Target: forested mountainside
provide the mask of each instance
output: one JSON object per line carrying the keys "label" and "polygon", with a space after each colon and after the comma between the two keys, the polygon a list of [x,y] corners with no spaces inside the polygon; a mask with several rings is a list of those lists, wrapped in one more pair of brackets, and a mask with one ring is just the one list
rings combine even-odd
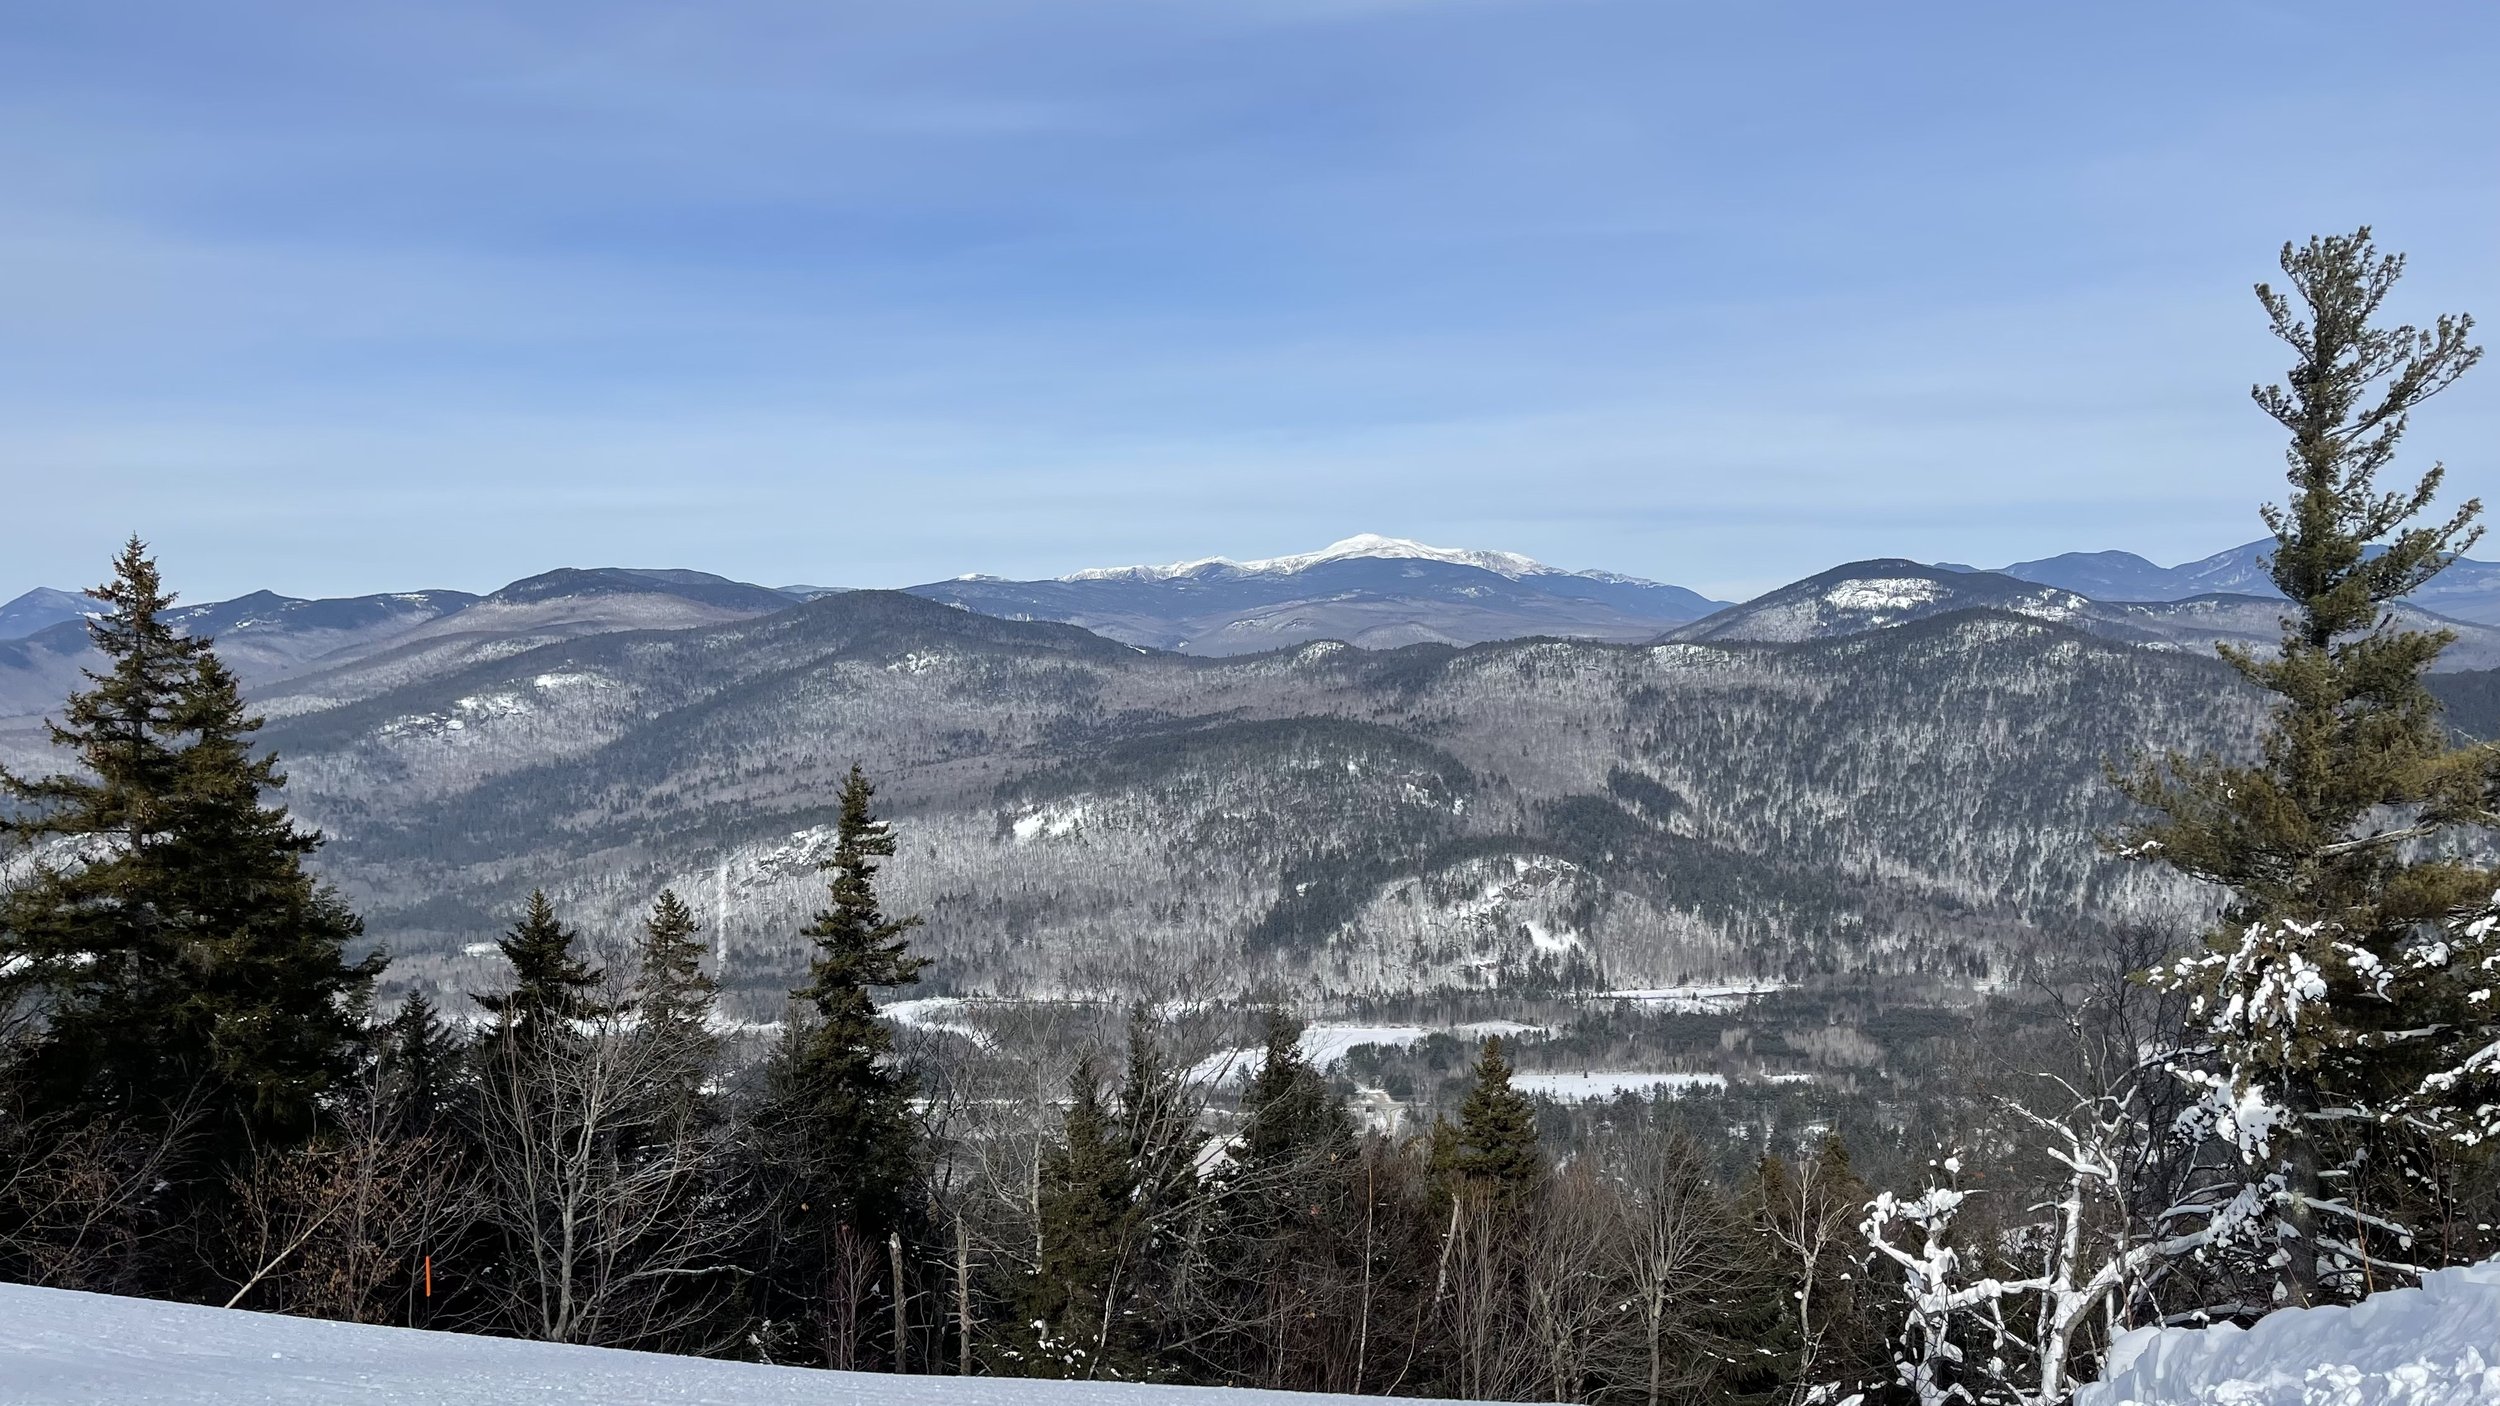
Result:
{"label": "forested mountainside", "polygon": [[2255,710],[2215,661],[2113,643],[2034,618],[1973,611],[1807,644],[1615,646],[1547,641],[1370,652],[1333,644],[1216,662],[1139,650],[1066,626],[1002,621],[896,593],[856,592],[725,626],[562,640],[412,682],[370,677],[391,659],[277,685],[263,694],[298,814],[333,837],[320,858],[410,979],[475,985],[490,963],[474,953],[541,884],[593,929],[617,931],[666,884],[705,910],[732,989],[760,1014],[790,982],[838,777],[855,759],[873,760],[905,846],[891,872],[897,909],[925,914],[937,990],[1148,990],[1187,970],[1201,991],[1232,992],[1278,976],[1341,993],[1475,986],[1642,986],[1713,977],[1868,971],[2002,979],[2054,933],[2174,908],[2189,896],[2096,856],[2091,838],[2114,814],[2100,766],[2135,749],[2246,736]]}
{"label": "forested mountainside", "polygon": [[[353,669],[354,686],[369,690],[449,671],[473,660],[504,656],[553,641],[612,631],[681,628],[750,618],[789,606],[789,596],[693,571],[566,568],[523,579],[484,596],[433,590],[330,599],[300,599],[262,591],[225,601],[176,608],[166,617],[186,634],[213,637],[220,657],[246,683],[259,686]],[[21,638],[0,637],[0,720],[55,709],[100,660],[80,614],[48,623]],[[61,603],[85,600],[59,592],[34,592],[12,604],[56,613]],[[38,621],[43,613],[31,608],[21,618]]]}
{"label": "forested mountainside", "polygon": [[[2218,643],[2269,652],[2280,638],[2285,603],[2279,598],[2227,593],[2148,601],[2105,600],[2002,573],[1924,565],[1903,559],[1876,559],[1843,565],[1666,632],[1664,640],[1791,642],[1857,633],[1956,611],[1990,609],[2060,623],[2112,640],[2212,656]],[[2399,604],[2390,613],[2404,629],[2446,630],[2454,637],[2437,664],[2448,672],[2500,666],[2500,628],[2434,614],[2415,605]]]}

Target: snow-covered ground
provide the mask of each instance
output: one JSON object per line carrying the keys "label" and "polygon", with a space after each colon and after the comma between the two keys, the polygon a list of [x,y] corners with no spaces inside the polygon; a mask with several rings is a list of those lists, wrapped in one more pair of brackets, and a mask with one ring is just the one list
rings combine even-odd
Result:
{"label": "snow-covered ground", "polygon": [[1647,1094],[1663,1092],[1676,1098],[1692,1092],[1721,1093],[1728,1087],[1725,1076],[1714,1073],[1619,1071],[1572,1073],[1521,1073],[1513,1076],[1512,1087],[1520,1093],[1560,1102],[1608,1101],[1624,1093]]}
{"label": "snow-covered ground", "polygon": [[[1434,1031],[1423,1027],[1404,1025],[1389,1026],[1313,1025],[1305,1028],[1298,1043],[1303,1057],[1322,1070],[1333,1067],[1360,1045],[1409,1046],[1427,1039]],[[1219,1051],[1199,1061],[1190,1072],[1192,1079],[1219,1085],[1246,1083],[1257,1075],[1264,1062],[1264,1048],[1242,1047]]]}
{"label": "snow-covered ground", "polygon": [[0,1406],[174,1406],[323,1406],[386,1402],[411,1406],[527,1406],[531,1403],[597,1403],[601,1406],[1087,1406],[1313,1406],[1378,1399],[1259,1391],[840,1373],[337,1323],[0,1284]]}
{"label": "snow-covered ground", "polygon": [[2144,1329],[2123,1336],[2113,1349],[2106,1380],[2080,1389],[2073,1406],[2493,1406],[2500,1401],[2500,1260],[2478,1266],[2435,1272],[2417,1289],[2387,1290],[2352,1306],[2276,1312],[2246,1330],[2227,1325],[2203,1329]]}
{"label": "snow-covered ground", "polygon": [[1701,1014],[1727,1013],[1738,1009],[1758,997],[1779,991],[1784,984],[1776,981],[1754,981],[1735,984],[1611,990],[1601,993],[1602,998],[1630,1002],[1668,1013]]}

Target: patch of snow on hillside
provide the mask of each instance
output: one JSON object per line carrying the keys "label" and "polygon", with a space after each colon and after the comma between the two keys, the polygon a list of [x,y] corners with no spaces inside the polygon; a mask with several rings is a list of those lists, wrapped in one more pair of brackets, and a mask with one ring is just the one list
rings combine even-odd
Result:
{"label": "patch of snow on hillside", "polygon": [[1580,945],[1580,936],[1566,929],[1553,929],[1533,920],[1524,920],[1522,925],[1528,934],[1535,951],[1547,954],[1561,954],[1576,950]]}
{"label": "patch of snow on hillside", "polygon": [[1086,808],[1078,803],[1059,807],[1047,807],[1013,821],[1012,830],[1015,843],[1024,844],[1038,838],[1056,838],[1075,831],[1086,818]]}
{"label": "patch of snow on hillside", "polygon": [[1463,1024],[1453,1027],[1452,1034],[1479,1041],[1489,1037],[1498,1037],[1507,1041],[1530,1036],[1542,1037],[1553,1032],[1548,1027],[1507,1020],[1495,1019]]}
{"label": "patch of snow on hillside", "polygon": [[1931,603],[1943,597],[1943,588],[1939,583],[1919,578],[1871,578],[1843,582],[1825,593],[1824,602],[1842,610],[1880,612],[1904,610]]}
{"label": "patch of snow on hillside", "polygon": [[632,1403],[636,1406],[798,1406],[874,1402],[884,1406],[1317,1406],[1377,1399],[1274,1391],[838,1372],[305,1319],[0,1283],[0,1402],[129,1406],[360,1406],[423,1401],[428,1406],[506,1406],[517,1401],[555,1406]]}
{"label": "patch of snow on hillside", "polygon": [[587,672],[553,672],[535,676],[531,681],[533,687],[541,691],[550,692],[583,688],[601,688],[609,686],[609,680],[599,674]]}
{"label": "patch of snow on hillside", "polygon": [[460,698],[447,713],[419,714],[385,723],[379,730],[381,736],[437,735],[462,732],[472,725],[503,718],[527,716],[536,710],[531,702],[515,693],[498,692]]}
{"label": "patch of snow on hillside", "polygon": [[2012,606],[2019,613],[2035,618],[2063,622],[2084,616],[2090,604],[2085,598],[2065,591],[2045,590],[2020,598]]}
{"label": "patch of snow on hillside", "polygon": [[2139,1329],[2121,1336],[2110,1353],[2105,1380],[2080,1388],[2073,1406],[2485,1406],[2500,1402],[2500,1261],[2430,1273],[2419,1288],[2382,1291],[2353,1306],[2278,1311],[2249,1327]]}

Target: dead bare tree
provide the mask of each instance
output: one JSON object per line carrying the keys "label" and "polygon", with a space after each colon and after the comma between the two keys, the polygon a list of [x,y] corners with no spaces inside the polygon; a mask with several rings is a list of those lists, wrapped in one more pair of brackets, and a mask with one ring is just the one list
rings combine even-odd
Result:
{"label": "dead bare tree", "polygon": [[1660,1133],[1640,1138],[1621,1153],[1614,1224],[1593,1241],[1614,1259],[1638,1328],[1634,1336],[1638,1390],[1646,1405],[1708,1399],[1717,1374],[1710,1320],[1714,1306],[1752,1287],[1753,1270],[1742,1251],[1741,1233],[1700,1149],[1680,1134]]}
{"label": "dead bare tree", "polygon": [[1578,1401],[1591,1389],[1602,1370],[1609,1331],[1619,1320],[1620,1284],[1614,1258],[1595,1251],[1621,1234],[1624,1208],[1617,1190],[1601,1181],[1584,1162],[1576,1162],[1556,1171],[1539,1190],[1527,1238],[1519,1256],[1519,1304],[1524,1334],[1552,1402]]}

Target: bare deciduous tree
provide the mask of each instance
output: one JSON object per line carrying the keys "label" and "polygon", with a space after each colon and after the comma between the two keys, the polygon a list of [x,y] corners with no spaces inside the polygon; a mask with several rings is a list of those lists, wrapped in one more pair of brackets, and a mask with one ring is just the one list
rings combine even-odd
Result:
{"label": "bare deciduous tree", "polygon": [[721,1138],[672,1098],[682,1058],[612,1007],[560,1038],[532,1046],[510,1041],[493,1057],[480,1083],[483,1216],[512,1245],[512,1274],[502,1288],[505,1315],[513,1328],[543,1340],[610,1345],[652,1344],[681,1338],[714,1313],[737,1273],[728,1256],[744,1231]]}

